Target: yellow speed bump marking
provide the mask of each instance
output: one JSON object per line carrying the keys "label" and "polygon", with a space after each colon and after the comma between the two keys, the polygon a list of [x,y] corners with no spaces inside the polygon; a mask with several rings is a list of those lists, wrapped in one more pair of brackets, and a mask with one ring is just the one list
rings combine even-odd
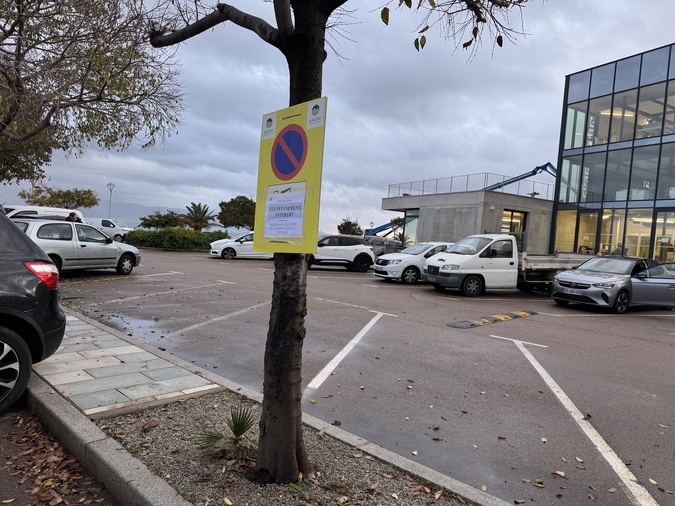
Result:
{"label": "yellow speed bump marking", "polygon": [[455,322],[448,323],[447,326],[455,328],[473,328],[499,322],[504,321],[509,321],[515,319],[527,317],[538,314],[533,311],[515,311],[517,312],[501,314],[474,320]]}

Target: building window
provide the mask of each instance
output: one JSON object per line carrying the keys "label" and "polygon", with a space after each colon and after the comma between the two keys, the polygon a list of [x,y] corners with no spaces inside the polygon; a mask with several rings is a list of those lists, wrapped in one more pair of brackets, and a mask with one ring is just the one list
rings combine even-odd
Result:
{"label": "building window", "polygon": [[567,103],[572,103],[587,99],[589,95],[589,88],[591,72],[589,71],[585,71],[569,77]]}
{"label": "building window", "polygon": [[611,114],[611,103],[612,97],[610,95],[590,100],[588,112],[588,121],[586,133],[586,146],[591,146],[601,144],[607,144],[609,137],[609,129]]}
{"label": "building window", "polygon": [[594,69],[592,70],[590,94],[591,98],[612,93],[613,89],[615,63],[611,63]]}
{"label": "building window", "polygon": [[636,87],[638,84],[640,68],[640,54],[617,62],[615,84],[614,92],[617,92]]}
{"label": "building window", "polygon": [[560,185],[559,190],[558,201],[564,203],[573,203],[578,202],[579,196],[579,184],[581,169],[581,156],[574,156],[572,157],[567,157],[563,159],[562,166],[558,176]]}
{"label": "building window", "polygon": [[672,211],[668,212],[657,212],[655,236],[654,259],[663,262],[671,262],[675,261],[674,255],[675,237],[675,212]]}
{"label": "building window", "polygon": [[657,199],[675,199],[675,143],[671,143],[662,145],[662,151],[661,155],[657,187]]}
{"label": "building window", "polygon": [[636,133],[636,138],[645,138],[649,137],[660,136],[662,132],[666,86],[666,82],[644,87],[640,89]]}
{"label": "building window", "polygon": [[627,214],[626,235],[625,246],[627,249],[626,254],[629,256],[644,257],[648,257],[652,225],[653,208],[647,209],[629,209]]}
{"label": "building window", "polygon": [[609,151],[607,161],[606,178],[604,194],[604,201],[626,201],[628,198],[628,191],[630,174],[631,154],[631,149],[622,149],[624,150]]}
{"label": "building window", "polygon": [[566,122],[564,149],[580,148],[584,146],[584,133],[588,102],[582,102],[574,104],[568,106]]}
{"label": "building window", "polygon": [[635,123],[635,118],[637,106],[637,89],[615,94],[613,107],[611,116],[610,137],[610,142],[619,142],[633,139]]}
{"label": "building window", "polygon": [[665,113],[664,118],[664,124],[663,135],[667,135],[675,133],[675,80],[671,80],[668,84]]}
{"label": "building window", "polygon": [[515,236],[519,251],[524,251],[523,236],[524,232],[526,229],[526,219],[527,213],[519,211],[504,210],[502,219],[501,232],[503,234],[509,234]]}
{"label": "building window", "polygon": [[595,254],[596,238],[596,234],[598,226],[598,211],[593,211],[591,212],[580,212],[579,219],[578,236],[577,240],[578,244],[577,251],[579,253]]}
{"label": "building window", "polygon": [[574,243],[576,228],[576,222],[577,214],[576,210],[562,210],[557,212],[556,217],[555,248],[556,251],[565,252],[574,252]]}
{"label": "building window", "polygon": [[603,184],[605,176],[605,172],[606,152],[589,154],[584,157],[583,170],[582,168],[580,191],[580,202],[599,202],[603,200]]}
{"label": "building window", "polygon": [[665,47],[650,52],[644,53],[642,59],[642,65],[640,81],[640,85],[646,85],[666,80],[667,78],[670,48],[669,47]]}
{"label": "building window", "polygon": [[602,217],[600,231],[600,254],[607,255],[612,252],[623,248],[623,238],[625,227],[625,223],[626,213],[625,209],[604,209]]}
{"label": "building window", "polygon": [[655,196],[656,181],[659,157],[659,144],[652,146],[647,146],[634,149],[629,191],[629,200],[653,200]]}
{"label": "building window", "polygon": [[417,237],[419,221],[419,209],[410,209],[405,211],[404,220],[403,238],[405,239],[402,243],[402,247],[415,244],[417,243]]}

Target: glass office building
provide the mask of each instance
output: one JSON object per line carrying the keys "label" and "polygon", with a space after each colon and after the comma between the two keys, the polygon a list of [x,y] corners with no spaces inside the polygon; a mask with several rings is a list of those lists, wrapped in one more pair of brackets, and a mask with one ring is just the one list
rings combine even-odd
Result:
{"label": "glass office building", "polygon": [[649,51],[567,76],[566,82],[554,206],[554,225],[551,231],[552,250],[593,254],[621,253],[632,256],[642,256],[664,261],[673,261],[673,246],[675,242],[675,44]]}

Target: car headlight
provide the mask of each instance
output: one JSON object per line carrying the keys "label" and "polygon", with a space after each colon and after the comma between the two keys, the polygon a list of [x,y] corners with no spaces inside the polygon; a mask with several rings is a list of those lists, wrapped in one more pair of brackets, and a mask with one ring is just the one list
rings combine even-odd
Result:
{"label": "car headlight", "polygon": [[446,271],[457,270],[459,269],[459,265],[455,264],[445,264],[439,269],[442,271]]}
{"label": "car headlight", "polygon": [[607,289],[612,288],[614,287],[615,283],[611,282],[604,282],[602,283],[598,283],[593,285],[594,287],[599,288],[603,288]]}
{"label": "car headlight", "polygon": [[393,265],[401,263],[401,260],[390,260],[388,263],[388,265]]}

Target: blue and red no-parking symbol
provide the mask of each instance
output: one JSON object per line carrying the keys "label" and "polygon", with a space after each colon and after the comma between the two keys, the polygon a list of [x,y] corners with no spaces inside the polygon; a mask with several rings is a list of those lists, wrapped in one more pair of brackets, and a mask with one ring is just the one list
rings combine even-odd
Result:
{"label": "blue and red no-parking symbol", "polygon": [[277,178],[283,181],[287,181],[293,178],[299,173],[303,166],[307,157],[308,145],[307,137],[306,133],[302,127],[296,124],[291,124],[282,129],[276,137],[273,144],[271,154],[271,166],[273,171]]}

